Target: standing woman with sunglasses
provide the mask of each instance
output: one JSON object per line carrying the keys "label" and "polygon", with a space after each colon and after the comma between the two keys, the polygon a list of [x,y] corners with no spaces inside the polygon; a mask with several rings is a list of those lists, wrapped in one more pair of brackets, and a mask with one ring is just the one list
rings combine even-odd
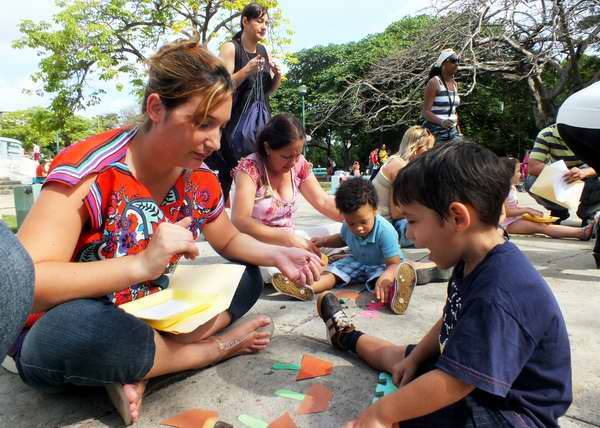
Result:
{"label": "standing woman with sunglasses", "polygon": [[461,141],[462,135],[458,126],[458,122],[457,109],[460,104],[460,98],[455,77],[460,60],[454,51],[450,49],[446,49],[441,52],[437,60],[432,67],[429,74],[429,80],[425,88],[422,115],[425,120],[423,126],[430,130],[436,136],[436,144]]}

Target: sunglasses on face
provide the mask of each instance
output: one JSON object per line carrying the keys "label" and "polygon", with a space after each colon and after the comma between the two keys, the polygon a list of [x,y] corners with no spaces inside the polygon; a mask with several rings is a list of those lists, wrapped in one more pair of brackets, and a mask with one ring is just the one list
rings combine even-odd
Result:
{"label": "sunglasses on face", "polygon": [[454,64],[459,64],[460,62],[459,58],[455,57],[449,57],[446,61],[451,63]]}

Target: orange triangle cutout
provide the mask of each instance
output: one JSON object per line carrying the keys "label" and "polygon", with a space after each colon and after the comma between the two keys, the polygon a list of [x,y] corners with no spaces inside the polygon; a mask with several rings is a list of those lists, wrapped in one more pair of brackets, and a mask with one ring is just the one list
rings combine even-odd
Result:
{"label": "orange triangle cutout", "polygon": [[218,418],[218,413],[209,410],[197,409],[192,409],[162,421],[159,424],[180,428],[203,428],[204,424],[210,419],[214,419],[213,423],[216,423]]}
{"label": "orange triangle cutout", "polygon": [[301,364],[301,368],[298,373],[296,380],[298,381],[301,380],[330,375],[332,373],[333,365],[331,362],[324,360],[308,354],[305,354],[302,359]]}
{"label": "orange triangle cutout", "polygon": [[291,417],[287,411],[286,413],[285,413],[281,416],[270,423],[267,427],[268,428],[297,428],[297,425],[296,425]]}
{"label": "orange triangle cutout", "polygon": [[320,384],[315,384],[311,386],[306,394],[304,399],[299,406],[297,410],[298,414],[318,413],[326,411],[329,408],[333,395],[332,391],[326,387]]}

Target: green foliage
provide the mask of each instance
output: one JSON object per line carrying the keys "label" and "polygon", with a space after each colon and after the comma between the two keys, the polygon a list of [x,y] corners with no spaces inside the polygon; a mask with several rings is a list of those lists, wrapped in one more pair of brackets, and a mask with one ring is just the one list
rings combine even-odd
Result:
{"label": "green foliage", "polygon": [[14,112],[5,113],[0,116],[0,136],[17,139],[23,143],[26,150],[30,150],[34,143],[40,146],[48,155],[52,155],[56,150],[57,140],[60,146],[66,146],[92,135],[118,126],[123,122],[123,118],[116,114],[99,115],[91,119],[76,115],[72,115],[65,118],[60,117],[52,110],[39,107],[35,107]]}

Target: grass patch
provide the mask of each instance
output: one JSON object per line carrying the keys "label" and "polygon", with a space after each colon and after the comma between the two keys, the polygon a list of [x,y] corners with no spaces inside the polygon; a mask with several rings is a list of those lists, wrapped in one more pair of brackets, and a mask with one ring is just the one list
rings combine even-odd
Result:
{"label": "grass patch", "polygon": [[12,230],[13,234],[17,232],[17,220],[15,215],[2,215],[0,219],[3,223],[4,222],[7,227]]}

